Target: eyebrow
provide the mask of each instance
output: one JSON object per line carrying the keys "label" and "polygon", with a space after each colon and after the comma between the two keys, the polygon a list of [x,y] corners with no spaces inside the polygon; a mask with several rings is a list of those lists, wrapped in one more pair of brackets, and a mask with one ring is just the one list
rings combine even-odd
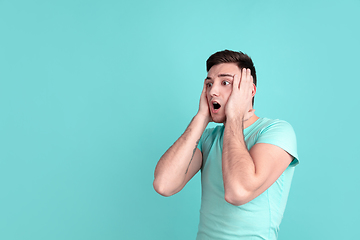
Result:
{"label": "eyebrow", "polygon": [[[234,77],[234,75],[230,74],[219,74],[218,77]],[[207,80],[211,80],[212,78],[208,76],[206,78]]]}

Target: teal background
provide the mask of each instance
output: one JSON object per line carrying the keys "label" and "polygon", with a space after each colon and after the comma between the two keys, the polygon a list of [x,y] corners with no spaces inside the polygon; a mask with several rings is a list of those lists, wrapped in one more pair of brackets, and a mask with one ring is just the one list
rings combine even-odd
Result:
{"label": "teal background", "polygon": [[300,163],[297,167],[279,236],[279,240],[328,239],[358,239],[357,228],[360,222],[358,135],[359,100],[360,0],[328,1],[91,1],[78,0],[48,1],[40,0],[30,1],[0,0],[0,239],[9,240],[22,239],[158,239],[195,239],[199,217],[200,197],[200,175],[196,176],[178,195],[167,198],[157,195],[152,187],[153,171],[158,160],[168,147],[178,138],[197,111],[203,80],[206,75],[205,61],[214,52],[225,49],[240,50],[249,54],[254,60],[258,75],[258,89],[255,101],[256,112],[259,116],[284,119],[292,124],[297,134]]}

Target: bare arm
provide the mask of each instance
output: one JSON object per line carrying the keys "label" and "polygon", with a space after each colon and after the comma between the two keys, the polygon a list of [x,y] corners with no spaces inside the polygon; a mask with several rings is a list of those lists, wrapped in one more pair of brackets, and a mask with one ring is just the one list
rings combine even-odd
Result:
{"label": "bare arm", "polygon": [[241,205],[246,203],[257,197],[275,182],[291,162],[293,157],[281,148],[274,145],[262,143],[256,144],[248,151],[246,147],[242,130],[242,123],[234,121],[228,121],[224,132],[223,151],[223,176],[225,192],[225,200],[234,205]]}
{"label": "bare arm", "polygon": [[249,152],[244,141],[243,130],[245,121],[244,117],[251,107],[251,97],[253,96],[252,79],[249,70],[242,70],[241,82],[238,76],[234,77],[233,87],[233,91],[229,99],[227,107],[227,118],[224,133],[222,162],[225,197],[226,201],[234,205],[241,205],[246,203],[258,196],[273,184],[291,162],[292,156],[282,149],[274,145],[261,143],[254,145]]}
{"label": "bare arm", "polygon": [[194,117],[185,131],[180,137],[165,153],[160,159],[157,165],[154,173],[155,177],[153,184],[155,190],[160,194],[164,196],[170,196],[180,191],[186,184],[199,170],[202,164],[202,154],[197,147],[201,136],[211,118],[210,117],[208,106],[205,93],[206,86],[204,85],[203,91],[201,95],[199,111],[195,117]]}

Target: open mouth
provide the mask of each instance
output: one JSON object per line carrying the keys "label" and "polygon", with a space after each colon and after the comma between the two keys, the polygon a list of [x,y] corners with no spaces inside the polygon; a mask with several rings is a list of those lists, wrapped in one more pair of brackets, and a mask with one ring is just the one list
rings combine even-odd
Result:
{"label": "open mouth", "polygon": [[216,111],[217,110],[222,106],[217,102],[213,102],[212,105],[213,103],[213,107]]}

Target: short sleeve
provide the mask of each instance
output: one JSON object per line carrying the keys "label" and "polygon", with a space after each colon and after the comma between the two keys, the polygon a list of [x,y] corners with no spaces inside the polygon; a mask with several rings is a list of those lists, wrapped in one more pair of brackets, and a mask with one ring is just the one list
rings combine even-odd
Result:
{"label": "short sleeve", "polygon": [[294,130],[290,124],[285,121],[277,120],[266,127],[262,130],[258,139],[255,143],[266,143],[274,145],[280,147],[294,157],[293,161],[291,162],[289,166],[296,166],[299,162],[297,151],[297,145],[296,136]]}
{"label": "short sleeve", "polygon": [[204,133],[203,133],[200,139],[199,140],[197,147],[202,153],[202,145]]}
{"label": "short sleeve", "polygon": [[207,129],[205,129],[202,135],[199,140],[197,147],[202,153],[203,151],[203,144],[205,140],[208,136],[210,132],[208,127]]}

